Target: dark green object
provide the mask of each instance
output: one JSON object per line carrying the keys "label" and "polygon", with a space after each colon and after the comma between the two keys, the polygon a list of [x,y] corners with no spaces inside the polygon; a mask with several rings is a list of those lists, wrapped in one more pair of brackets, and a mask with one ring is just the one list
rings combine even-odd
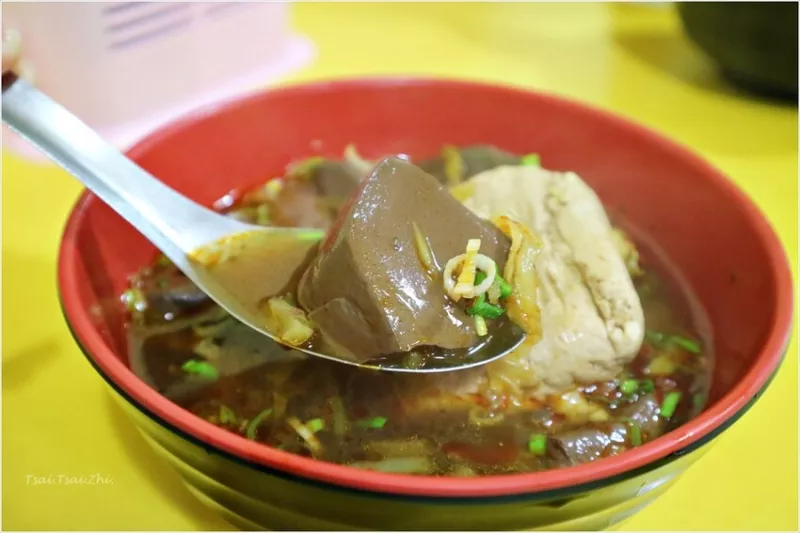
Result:
{"label": "dark green object", "polygon": [[655,382],[651,379],[645,379],[639,382],[639,386],[640,390],[644,393],[652,393],[655,389]]}
{"label": "dark green object", "polygon": [[701,350],[700,345],[697,341],[683,337],[677,336],[672,336],[670,340],[675,344],[687,351],[694,354],[699,354]]}
{"label": "dark green object", "polygon": [[629,423],[628,426],[630,437],[631,444],[634,446],[638,446],[642,444],[641,430],[639,426],[634,423]]}
{"label": "dark green object", "polygon": [[256,433],[260,425],[271,416],[273,409],[269,408],[264,410],[259,413],[247,424],[246,429],[246,435],[248,439],[252,440],[256,440]]}
{"label": "dark green object", "polygon": [[218,371],[215,366],[205,361],[195,360],[188,360],[181,367],[184,372],[210,379],[217,379],[218,375]]}
{"label": "dark green object", "polygon": [[649,330],[645,332],[645,340],[653,346],[657,348],[664,348],[671,344],[676,345],[688,352],[695,354],[699,354],[701,350],[700,343],[692,339],[675,335],[669,335]]}
{"label": "dark green object", "polygon": [[627,379],[622,381],[619,388],[622,393],[626,395],[631,395],[635,393],[639,388],[639,384],[638,380],[634,379]]}
{"label": "dark green object", "polygon": [[546,451],[547,447],[547,436],[543,434],[534,434],[529,438],[528,447],[530,452],[536,455],[544,455]]}
{"label": "dark green object", "polygon": [[476,298],[471,306],[467,308],[467,313],[471,316],[480,316],[489,319],[495,319],[501,317],[505,310],[498,306],[491,304],[486,301],[485,295],[481,295]]}
{"label": "dark green object", "polygon": [[521,158],[521,164],[525,166],[540,166],[540,155],[533,153],[525,155]]}
{"label": "dark green object", "polygon": [[317,433],[325,428],[325,421],[320,418],[316,418],[309,420],[306,424],[307,428],[313,433]]}
{"label": "dark green object", "polygon": [[387,418],[379,416],[371,418],[360,420],[355,423],[357,427],[365,429],[369,428],[374,429],[378,429],[383,428],[387,421]]}
{"label": "dark green object", "polygon": [[677,2],[677,9],[687,34],[718,66],[723,76],[732,83],[748,91],[767,96],[797,99],[798,90],[798,4],[794,2],[779,3],[767,2]]}
{"label": "dark green object", "polygon": [[661,406],[659,415],[668,420],[672,417],[680,401],[681,397],[681,392],[670,392],[665,396]]}

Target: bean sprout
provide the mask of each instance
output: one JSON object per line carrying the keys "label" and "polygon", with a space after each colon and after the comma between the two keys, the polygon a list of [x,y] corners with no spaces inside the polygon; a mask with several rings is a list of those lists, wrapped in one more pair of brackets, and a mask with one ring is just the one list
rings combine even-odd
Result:
{"label": "bean sprout", "polygon": [[305,442],[306,445],[312,453],[317,454],[322,451],[322,445],[312,431],[303,424],[295,417],[289,417],[286,422],[292,427]]}

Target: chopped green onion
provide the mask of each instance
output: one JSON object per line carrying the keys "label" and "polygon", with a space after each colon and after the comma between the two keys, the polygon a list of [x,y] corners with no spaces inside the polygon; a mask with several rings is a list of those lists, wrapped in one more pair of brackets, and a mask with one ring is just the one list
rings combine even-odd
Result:
{"label": "chopped green onion", "polygon": [[699,342],[694,340],[683,337],[677,336],[672,336],[670,339],[671,341],[690,353],[697,354],[701,353],[701,348]]}
{"label": "chopped green onion", "polygon": [[194,360],[194,359],[185,362],[181,367],[184,372],[195,375],[201,376],[206,378],[215,379],[218,377],[218,371],[216,367],[206,361]]}
{"label": "chopped green onion", "polygon": [[646,331],[645,336],[646,341],[657,347],[662,347],[671,344],[676,345],[688,352],[698,354],[701,352],[701,347],[699,342],[688,338],[676,335],[668,335],[658,332],[650,331]]}
{"label": "chopped green onion", "polygon": [[547,442],[547,436],[544,434],[534,434],[529,438],[528,445],[528,450],[532,453],[536,455],[542,455],[546,452]]}
{"label": "chopped green onion", "polygon": [[500,298],[506,298],[512,294],[512,289],[511,285],[498,275],[496,278],[499,284],[500,290]]}
{"label": "chopped green onion", "polygon": [[628,426],[631,443],[634,446],[638,446],[642,444],[641,430],[639,426],[632,422],[628,422]]}
{"label": "chopped green onion", "polygon": [[[499,290],[500,298],[506,298],[511,295],[512,291],[511,285],[503,279],[500,275],[496,275],[495,282],[498,286]],[[475,276],[474,285],[479,285],[486,279],[487,275],[485,272],[478,270]]]}
{"label": "chopped green onion", "polygon": [[233,410],[228,407],[224,405],[220,406],[219,422],[222,424],[233,424],[237,422],[237,418]]}
{"label": "chopped green onion", "polygon": [[485,318],[494,319],[500,317],[505,311],[500,307],[487,302],[485,296],[483,294],[475,298],[471,306],[467,308],[467,313],[471,316],[479,316]]}
{"label": "chopped green onion", "polygon": [[505,313],[504,309],[498,306],[488,303],[486,303],[477,310],[477,314],[483,318],[494,319],[498,318]]}
{"label": "chopped green onion", "polygon": [[651,379],[645,379],[639,381],[639,386],[640,390],[644,393],[652,393],[655,389],[655,382]]}
{"label": "chopped green onion", "polygon": [[317,241],[326,235],[325,234],[324,230],[310,229],[299,231],[295,229],[293,233],[297,239],[305,241]]}
{"label": "chopped green onion", "polygon": [[259,413],[247,424],[246,431],[246,435],[248,439],[252,440],[256,440],[256,433],[258,428],[266,419],[270,417],[273,411],[272,408],[269,408],[264,410]]}
{"label": "chopped green onion", "polygon": [[673,416],[681,398],[681,392],[669,392],[665,397],[662,403],[659,415],[666,419],[670,419]]}
{"label": "chopped green onion", "polygon": [[525,166],[540,166],[540,158],[539,154],[531,153],[532,154],[527,154],[521,157],[521,164]]}
{"label": "chopped green onion", "polygon": [[466,309],[469,316],[474,316],[478,313],[476,311],[478,307],[486,302],[486,298],[485,295],[480,295],[474,299],[471,305]]}
{"label": "chopped green onion", "polygon": [[135,288],[131,288],[123,292],[121,299],[126,308],[129,312],[140,311],[140,312],[145,310],[147,306],[147,301],[142,291]]}
{"label": "chopped green onion", "polygon": [[631,395],[635,393],[639,389],[639,384],[638,380],[634,379],[627,379],[622,381],[619,388],[622,393],[626,395]]}
{"label": "chopped green onion", "polygon": [[325,428],[325,421],[320,418],[315,418],[310,420],[306,423],[306,427],[313,433],[317,433]]}
{"label": "chopped green onion", "polygon": [[371,428],[372,429],[378,429],[383,428],[387,421],[387,418],[380,416],[360,420],[356,422],[356,426],[363,429]]}

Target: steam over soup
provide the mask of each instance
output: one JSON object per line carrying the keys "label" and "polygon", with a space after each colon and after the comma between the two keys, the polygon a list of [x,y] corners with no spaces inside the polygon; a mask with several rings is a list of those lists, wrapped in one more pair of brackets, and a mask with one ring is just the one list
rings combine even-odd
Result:
{"label": "steam over soup", "polygon": [[[497,323],[509,320],[527,332],[526,341],[507,357],[479,368],[442,374],[406,375],[367,370],[304,356],[270,341],[228,316],[162,257],[134,276],[123,300],[132,314],[129,329],[131,366],[140,377],[171,400],[224,429],[289,452],[366,469],[399,473],[468,476],[543,470],[596,460],[638,446],[689,420],[703,408],[709,386],[711,356],[700,339],[688,301],[644,248],[641,253],[622,231],[612,226],[597,196],[576,174],[545,171],[534,156],[516,156],[488,146],[448,147],[438,157],[415,164],[395,158],[367,163],[350,147],[341,162],[315,158],[289,166],[286,175],[238,196],[228,195],[217,206],[231,217],[262,225],[315,227],[329,231],[324,241],[297,254],[279,292],[258,288],[257,270],[253,277],[253,302],[272,302],[272,310],[297,319],[291,330],[297,341],[328,343],[354,360],[390,360],[394,364],[416,368],[455,357],[491,336]],[[486,260],[469,266],[478,254]],[[428,250],[420,254],[420,239]]]}

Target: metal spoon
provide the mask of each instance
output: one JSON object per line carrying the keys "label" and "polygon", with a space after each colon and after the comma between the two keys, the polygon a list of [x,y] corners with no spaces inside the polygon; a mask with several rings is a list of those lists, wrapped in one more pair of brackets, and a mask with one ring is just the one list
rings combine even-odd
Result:
{"label": "metal spoon", "polygon": [[[264,317],[255,313],[242,304],[212,272],[189,260],[188,254],[232,235],[257,232],[263,237],[267,233],[282,239],[319,240],[323,235],[320,230],[299,228],[270,228],[243,223],[217,213],[190,200],[158,180],[126,157],[70,112],[43,93],[12,73],[4,73],[2,79],[2,120],[84,184],[90,190],[132,225],[158,248],[192,281],[219,305],[243,323],[279,343],[280,339],[265,329]],[[459,366],[415,369],[362,364],[333,355],[299,347],[289,347],[307,354],[356,366],[397,372],[424,373],[449,371],[479,366],[502,357],[517,347],[524,339],[523,331],[509,322],[510,330],[479,347],[470,354],[470,362]]]}

